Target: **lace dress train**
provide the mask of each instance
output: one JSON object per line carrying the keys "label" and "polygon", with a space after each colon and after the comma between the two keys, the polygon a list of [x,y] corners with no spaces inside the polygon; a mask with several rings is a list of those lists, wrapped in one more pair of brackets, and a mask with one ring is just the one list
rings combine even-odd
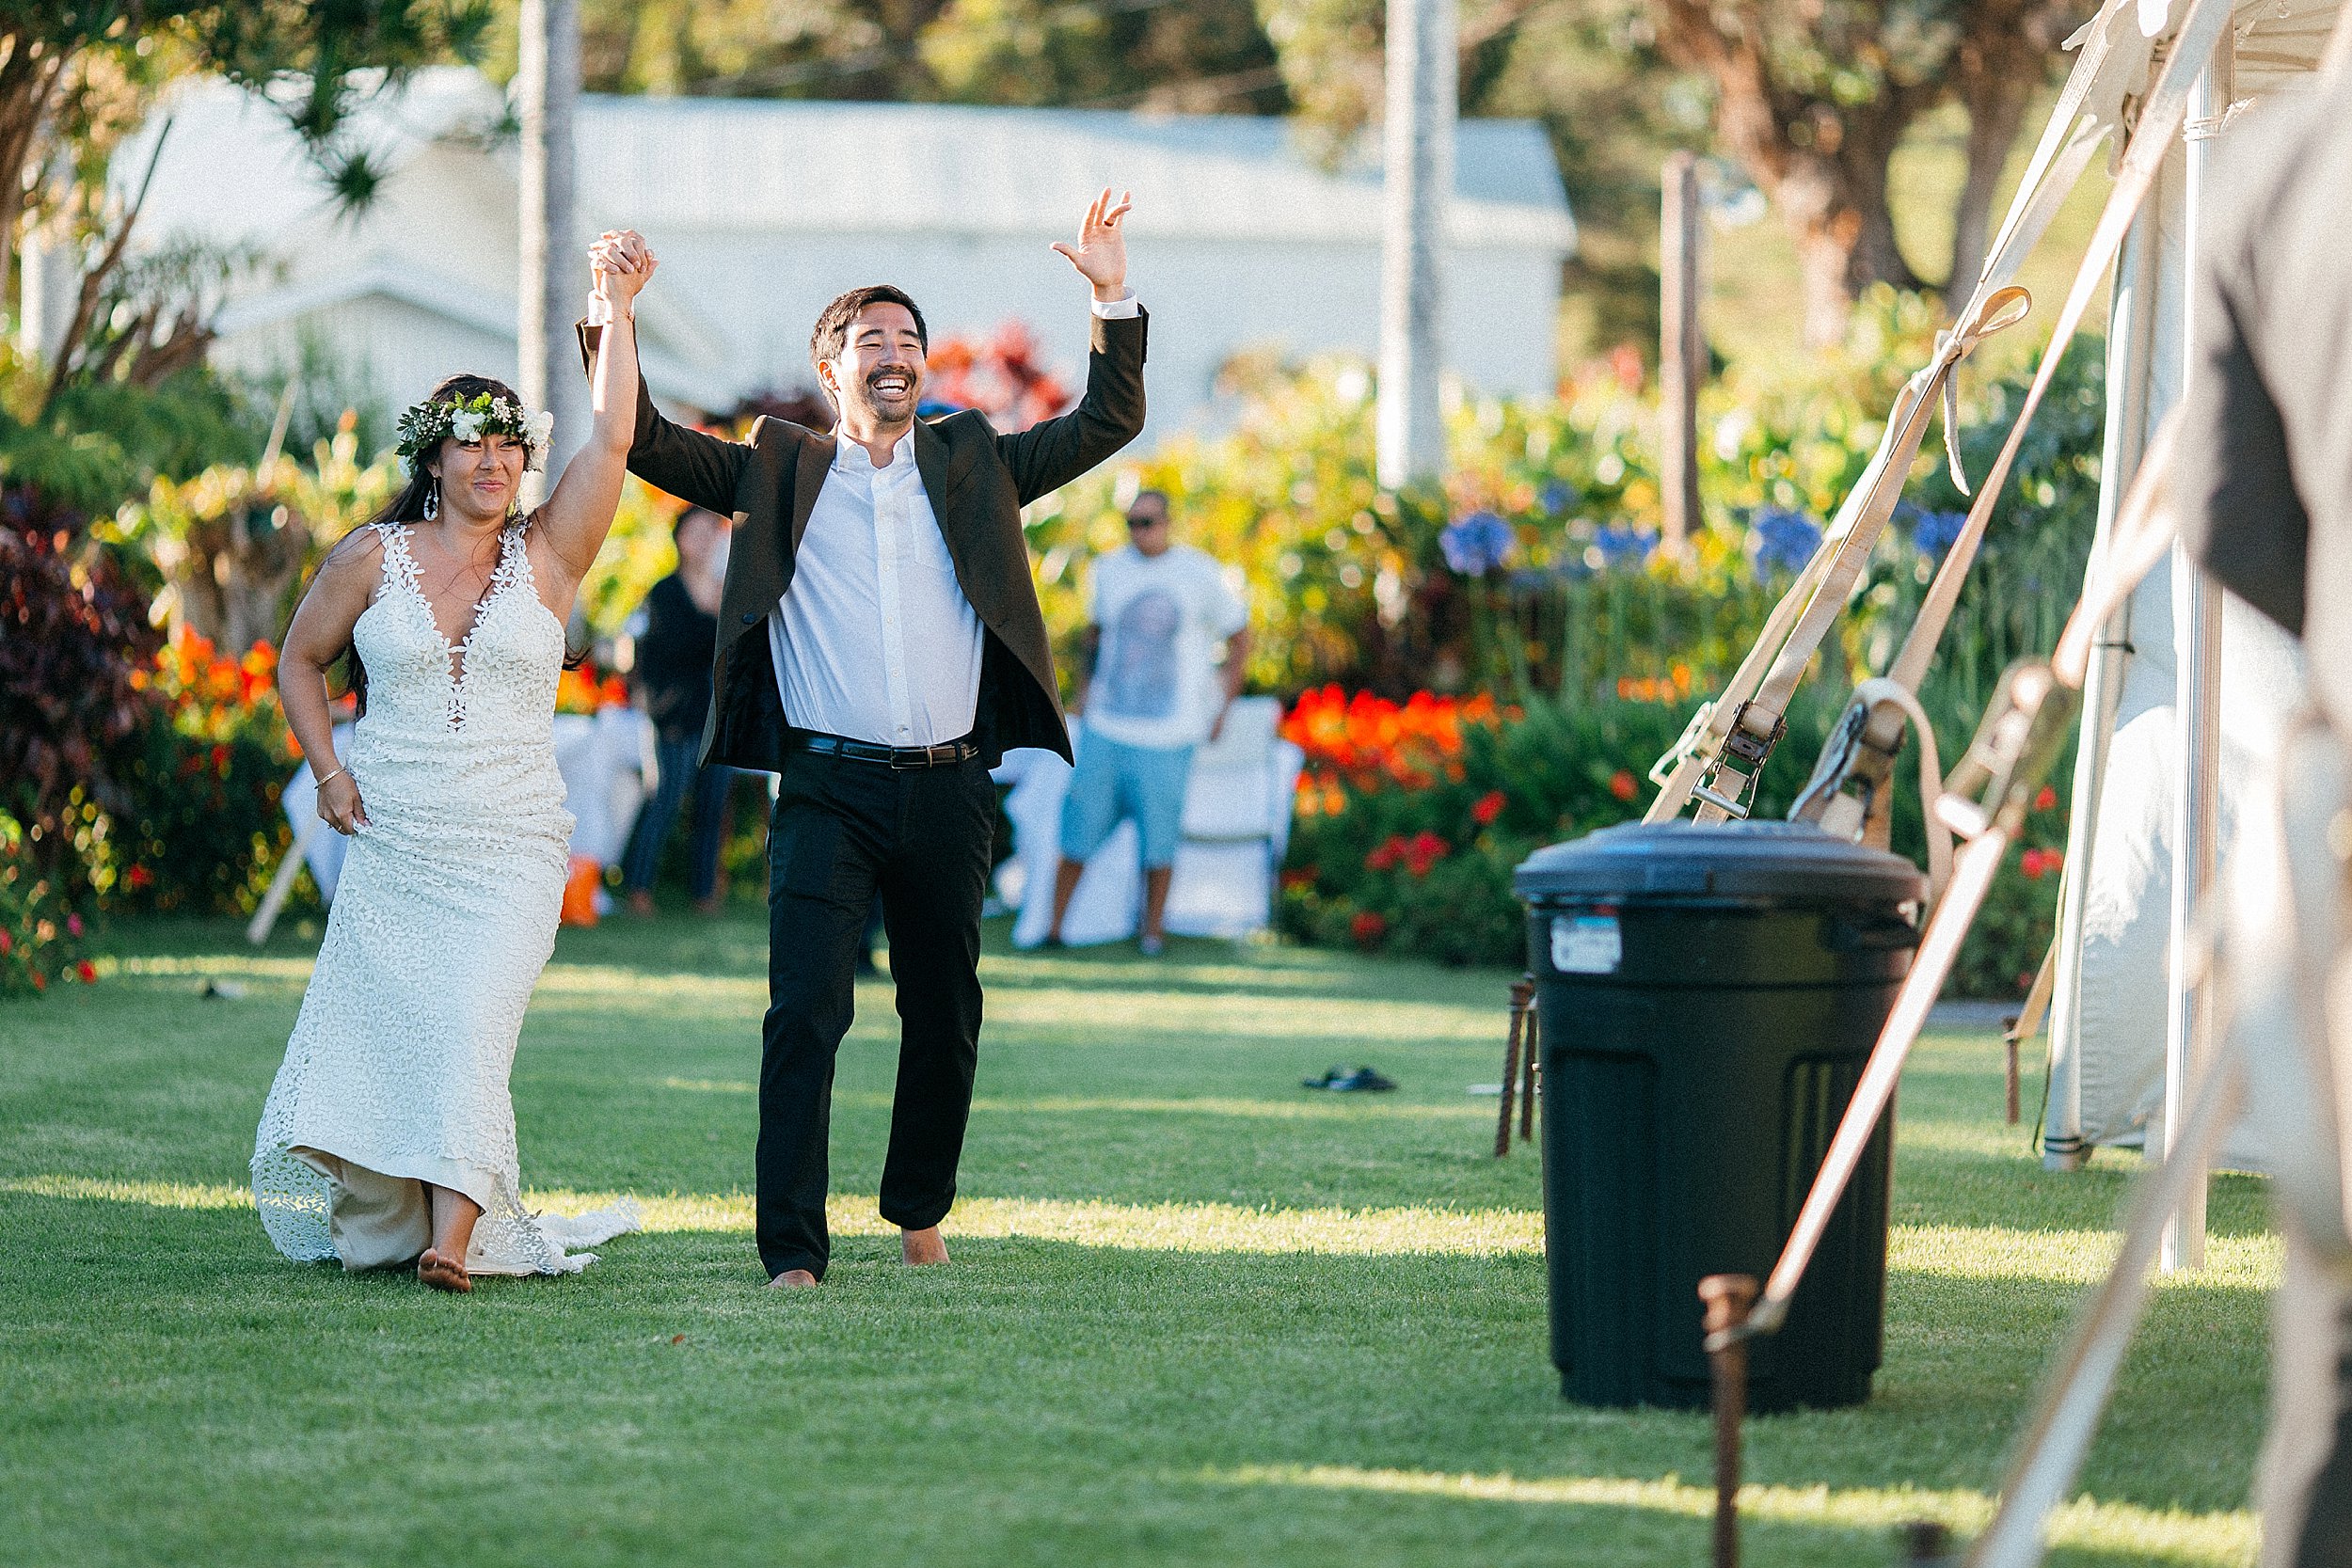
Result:
{"label": "lace dress train", "polygon": [[461,1192],[483,1208],[467,1260],[472,1274],[569,1274],[595,1259],[568,1251],[638,1227],[631,1205],[574,1217],[534,1215],[523,1209],[509,1073],[528,1001],[554,944],[572,826],[554,756],[551,727],[564,631],[534,592],[521,523],[501,535],[500,562],[469,632],[453,647],[436,626],[401,525],[382,525],[384,582],[353,633],[369,675],[368,702],[346,759],[370,819],[351,839],[320,952],[285,1057],[264,1107],[252,1163],[255,1201],[271,1241],[289,1258],[369,1268],[411,1260],[431,1243],[422,1182]]}

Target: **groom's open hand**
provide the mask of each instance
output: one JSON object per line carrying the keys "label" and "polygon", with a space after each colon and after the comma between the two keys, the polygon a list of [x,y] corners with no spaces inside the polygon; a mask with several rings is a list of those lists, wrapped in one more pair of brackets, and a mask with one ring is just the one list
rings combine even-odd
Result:
{"label": "groom's open hand", "polygon": [[1107,187],[1091,203],[1083,221],[1077,245],[1057,241],[1051,248],[1065,256],[1092,285],[1095,298],[1107,301],[1123,297],[1127,264],[1122,222],[1132,204],[1132,192],[1123,193],[1114,206]]}

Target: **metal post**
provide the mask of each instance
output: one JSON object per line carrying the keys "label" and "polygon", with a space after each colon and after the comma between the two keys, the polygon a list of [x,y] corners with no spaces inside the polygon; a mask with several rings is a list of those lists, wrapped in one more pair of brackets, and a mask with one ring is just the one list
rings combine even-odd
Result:
{"label": "metal post", "polygon": [[545,475],[526,478],[524,505],[537,505],[568,454],[579,448],[586,433],[586,389],[568,341],[573,303],[586,296],[586,269],[574,229],[575,156],[573,121],[580,82],[580,40],[577,0],[521,0],[516,92],[520,132],[517,300],[518,391],[527,405],[555,414],[554,436]]}
{"label": "metal post", "polygon": [[1454,131],[1457,112],[1456,0],[1388,0],[1382,299],[1376,431],[1378,483],[1390,488],[1441,474],[1445,458],[1439,385],[1442,369],[1442,257],[1454,175]]}
{"label": "metal post", "polygon": [[[2177,657],[2173,847],[2165,1089],[2161,1147],[2152,1147],[2151,1154],[2168,1154],[2185,1111],[2185,1098],[2210,1053],[2212,1031],[2211,987],[2190,980],[2190,928],[2199,907],[2216,884],[2218,790],[2221,594],[2183,548],[2176,545],[2172,565],[2177,624],[2188,627]],[[2210,140],[2219,130],[2233,90],[2233,42],[2227,28],[2192,87],[2187,114],[2185,245],[2192,276],[2209,175]],[[2167,1221],[2159,1251],[2159,1269],[2166,1273],[2201,1268],[2204,1259],[2207,1182],[2201,1177],[2188,1183],[2183,1202]],[[2185,288],[2183,343],[2195,341],[2195,288]],[[2184,402],[2194,360],[2184,358]]]}
{"label": "metal post", "polygon": [[1705,349],[1699,323],[1701,230],[1695,156],[1679,150],[1667,157],[1661,176],[1661,328],[1660,371],[1661,474],[1663,508],[1662,548],[1678,552],[1700,524],[1697,464],[1697,390],[1705,375]]}

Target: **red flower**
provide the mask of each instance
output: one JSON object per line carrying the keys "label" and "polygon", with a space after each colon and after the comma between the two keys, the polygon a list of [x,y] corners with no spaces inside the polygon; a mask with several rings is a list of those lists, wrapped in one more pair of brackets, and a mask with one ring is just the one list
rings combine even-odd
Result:
{"label": "red flower", "polygon": [[91,960],[85,959],[76,964],[75,973],[83,983],[94,983],[97,977],[97,972]]}
{"label": "red flower", "polygon": [[8,956],[12,950],[14,945],[14,940],[11,934],[4,929],[0,929],[0,957]]}
{"label": "red flower", "polygon": [[1629,770],[1621,768],[1614,773],[1609,782],[1609,790],[1618,800],[1629,802],[1635,799],[1639,786],[1634,775]]}
{"label": "red flower", "polygon": [[2046,875],[2055,875],[2062,869],[2063,854],[2060,850],[2027,848],[2021,857],[2020,868],[2028,879],[2038,879]]}
{"label": "red flower", "polygon": [[1367,855],[1365,862],[1366,870],[1386,871],[1392,869],[1407,849],[1407,841],[1401,835],[1392,835]]}
{"label": "red flower", "polygon": [[127,885],[134,891],[140,890],[151,885],[155,879],[153,875],[143,863],[134,863],[129,869],[126,878]]}
{"label": "red flower", "polygon": [[1425,877],[1436,862],[1450,852],[1451,847],[1445,840],[1429,831],[1423,830],[1404,844],[1402,852],[1410,874],[1417,878]]}
{"label": "red flower", "polygon": [[1316,879],[1314,871],[1303,868],[1285,869],[1280,875],[1280,884],[1285,890],[1311,887]]}
{"label": "red flower", "polygon": [[1490,792],[1474,803],[1470,810],[1470,815],[1474,822],[1481,826],[1489,825],[1500,816],[1506,802],[1504,793],[1499,789]]}
{"label": "red flower", "polygon": [[1351,935],[1359,947],[1370,949],[1377,945],[1385,935],[1387,925],[1386,919],[1375,911],[1360,911],[1354,916],[1350,926]]}
{"label": "red flower", "polygon": [[2034,799],[2032,809],[2036,811],[2045,811],[2054,808],[2057,803],[2057,796],[2053,786],[2045,784],[2039,791]]}

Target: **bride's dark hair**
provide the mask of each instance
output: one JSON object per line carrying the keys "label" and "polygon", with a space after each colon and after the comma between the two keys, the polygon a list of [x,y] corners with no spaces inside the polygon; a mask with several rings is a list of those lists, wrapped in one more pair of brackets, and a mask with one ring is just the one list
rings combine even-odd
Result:
{"label": "bride's dark hair", "polygon": [[[408,482],[385,506],[349,532],[327,555],[329,560],[346,545],[364,538],[370,529],[385,523],[427,521],[426,505],[437,482],[427,467],[424,453],[411,459]],[[445,378],[427,393],[424,402],[465,402],[484,393],[523,406],[522,398],[503,382],[480,374],[459,373]],[[367,698],[367,673],[354,641],[348,642],[339,660],[345,673],[345,689],[355,698],[357,714],[365,714]],[[584,659],[586,649],[575,655],[567,646],[564,668],[575,668]]]}

